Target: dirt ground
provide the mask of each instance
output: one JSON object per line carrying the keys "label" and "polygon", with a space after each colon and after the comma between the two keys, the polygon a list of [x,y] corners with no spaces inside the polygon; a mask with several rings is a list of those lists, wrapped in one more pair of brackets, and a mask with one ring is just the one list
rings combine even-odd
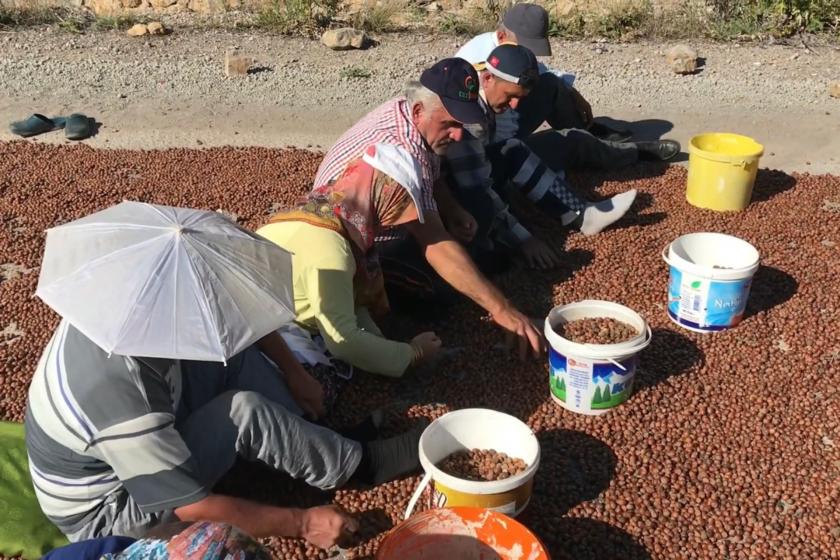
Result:
{"label": "dirt ground", "polygon": [[[82,111],[102,123],[97,136],[86,141],[90,146],[137,149],[169,147],[252,146],[326,148],[364,112],[401,90],[405,82],[439,58],[452,55],[466,39],[398,34],[380,36],[379,45],[362,51],[333,52],[316,41],[278,37],[255,32],[177,29],[166,37],[132,39],[119,32],[72,35],[49,28],[0,34],[0,124],[38,112],[54,115]],[[840,174],[840,100],[828,96],[829,83],[840,79],[840,50],[834,45],[693,44],[706,65],[697,75],[677,76],[667,68],[663,55],[669,44],[623,44],[554,41],[554,54],[546,64],[578,73],[577,86],[592,103],[596,115],[628,122],[641,138],[664,136],[678,139],[686,149],[691,136],[705,131],[727,131],[751,135],[766,146],[762,166],[790,171]],[[246,77],[224,77],[223,54],[231,46],[256,59],[256,72]],[[39,136],[37,142],[67,142],[60,132]],[[366,78],[341,77],[350,67],[371,74]],[[5,124],[0,131],[0,139],[13,139]]]}

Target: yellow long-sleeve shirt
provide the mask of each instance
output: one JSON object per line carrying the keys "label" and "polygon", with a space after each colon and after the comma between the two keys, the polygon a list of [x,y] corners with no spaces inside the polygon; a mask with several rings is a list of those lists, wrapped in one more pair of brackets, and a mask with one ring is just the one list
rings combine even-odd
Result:
{"label": "yellow long-sleeve shirt", "polygon": [[356,264],[349,242],[336,232],[301,222],[282,222],[263,226],[257,233],[292,253],[294,302],[297,322],[302,327],[321,334],[329,351],[334,357],[367,371],[393,377],[401,376],[410,365],[414,352],[409,344],[386,339],[364,307],[356,307],[353,286]]}

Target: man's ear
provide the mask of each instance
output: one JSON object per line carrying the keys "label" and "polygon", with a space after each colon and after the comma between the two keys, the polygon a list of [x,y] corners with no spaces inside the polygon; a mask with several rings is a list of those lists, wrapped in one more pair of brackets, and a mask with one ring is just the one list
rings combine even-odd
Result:
{"label": "man's ear", "polygon": [[422,102],[419,101],[414,103],[411,107],[411,111],[412,119],[415,124],[420,121],[424,113],[424,107]]}
{"label": "man's ear", "polygon": [[496,34],[496,38],[498,43],[501,44],[506,42],[507,37],[506,33],[502,30],[497,29],[495,33]]}

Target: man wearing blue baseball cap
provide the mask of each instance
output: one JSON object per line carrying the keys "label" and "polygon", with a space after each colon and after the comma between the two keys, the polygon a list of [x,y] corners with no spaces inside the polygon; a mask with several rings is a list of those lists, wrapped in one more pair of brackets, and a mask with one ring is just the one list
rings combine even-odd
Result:
{"label": "man wearing blue baseball cap", "polygon": [[363,157],[367,150],[379,144],[388,144],[394,148],[380,151],[391,156],[376,159],[377,169],[401,184],[412,183],[420,186],[419,205],[424,219],[386,230],[375,242],[388,294],[396,308],[401,306],[399,300],[426,298],[433,302],[443,290],[460,292],[488,311],[495,322],[518,340],[520,356],[524,358],[528,351],[537,357],[544,349],[544,340],[529,318],[516,309],[482,273],[462,244],[451,236],[443,222],[452,230],[474,235],[475,221],[455,200],[440,179],[440,157],[463,138],[463,125],[477,125],[487,117],[479,105],[478,73],[467,61],[455,57],[440,61],[422,72],[419,81],[409,83],[405,95],[389,100],[364,117],[339,138],[326,155],[317,172],[314,188],[329,184],[339,178],[350,163]]}
{"label": "man wearing blue baseball cap", "polygon": [[[542,79],[533,53],[522,45],[502,44],[491,51],[479,75],[480,92],[487,119],[481,123],[466,126],[463,139],[447,152],[447,162],[456,196],[477,221],[479,231],[489,234],[485,244],[489,251],[495,251],[497,242],[522,252],[530,266],[546,268],[560,264],[557,253],[522,226],[508,210],[504,201],[508,183],[549,216],[564,224],[576,227],[586,235],[595,235],[619,219],[628,211],[637,194],[634,189],[597,203],[588,202],[577,195],[562,172],[555,172],[541,161],[524,142],[515,138],[493,143],[496,116],[517,108]],[[573,159],[560,153],[560,159]]]}

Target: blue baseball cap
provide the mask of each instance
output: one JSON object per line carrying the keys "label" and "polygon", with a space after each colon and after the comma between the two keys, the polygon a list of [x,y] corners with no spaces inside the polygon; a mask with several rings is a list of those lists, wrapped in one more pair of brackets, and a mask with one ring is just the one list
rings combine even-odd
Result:
{"label": "blue baseball cap", "polygon": [[448,58],[440,61],[422,72],[420,79],[421,84],[439,96],[444,107],[453,118],[464,124],[475,124],[483,122],[486,117],[478,102],[479,92],[479,80],[477,72],[469,62],[460,58]]}

